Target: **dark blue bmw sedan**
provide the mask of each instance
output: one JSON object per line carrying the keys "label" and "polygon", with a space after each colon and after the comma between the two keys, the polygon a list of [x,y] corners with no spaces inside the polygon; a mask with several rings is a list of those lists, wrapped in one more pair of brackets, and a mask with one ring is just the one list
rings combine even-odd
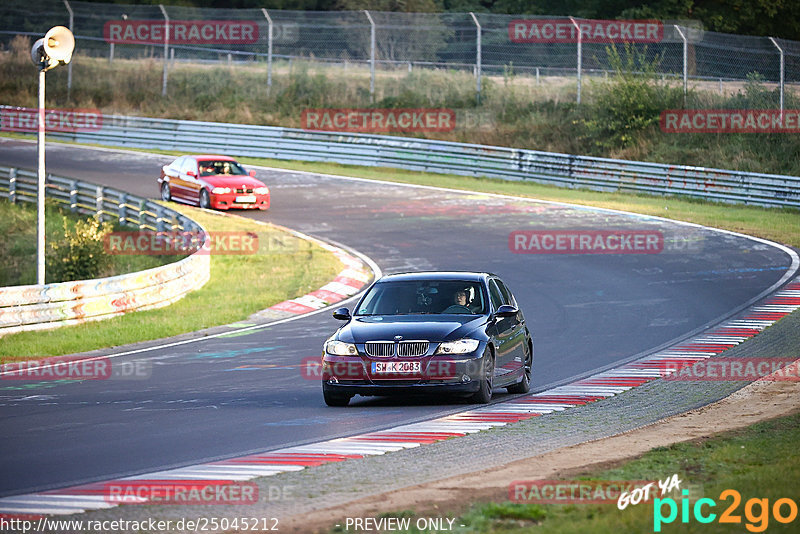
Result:
{"label": "dark blue bmw sedan", "polygon": [[509,289],[497,276],[490,273],[458,272],[420,272],[388,275],[378,280],[365,292],[352,313],[346,308],[337,309],[332,316],[346,322],[323,344],[322,385],[325,402],[331,406],[346,406],[354,395],[383,396],[431,392],[468,396],[474,403],[489,403],[494,387],[502,387],[513,393],[526,393],[530,387],[533,359],[533,340],[522,313]]}

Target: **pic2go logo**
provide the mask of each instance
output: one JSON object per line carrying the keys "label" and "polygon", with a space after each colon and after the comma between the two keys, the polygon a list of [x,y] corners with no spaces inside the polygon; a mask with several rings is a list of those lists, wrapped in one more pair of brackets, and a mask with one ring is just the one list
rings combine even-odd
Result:
{"label": "pic2go logo", "polygon": [[[750,532],[763,532],[768,528],[770,516],[780,523],[785,524],[791,523],[798,517],[798,504],[789,498],[782,498],[775,500],[771,507],[769,499],[763,498],[751,498],[744,503],[745,528]],[[710,510],[717,506],[717,502],[709,498],[698,499],[692,507],[689,502],[689,490],[683,489],[680,509],[681,523],[688,524],[690,520],[690,511],[696,521],[703,524],[713,523],[718,516]],[[678,503],[672,498],[656,498],[653,503],[654,511],[654,532],[661,532],[663,524],[673,523],[677,518],[679,511]],[[736,513],[738,508],[742,501],[741,495],[738,490],[728,489],[721,492],[718,498],[722,501],[732,500],[730,504],[719,517],[718,523],[742,524],[742,517]]]}

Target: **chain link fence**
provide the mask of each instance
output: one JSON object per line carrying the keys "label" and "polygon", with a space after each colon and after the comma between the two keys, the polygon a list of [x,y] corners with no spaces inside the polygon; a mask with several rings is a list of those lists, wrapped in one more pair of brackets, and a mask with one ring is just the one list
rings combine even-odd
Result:
{"label": "chain link fence", "polygon": [[[580,100],[582,76],[606,76],[615,70],[607,48],[623,40],[634,41],[631,46],[665,79],[704,89],[730,93],[740,89],[744,81],[755,80],[777,89],[774,106],[783,105],[784,86],[800,84],[800,42],[764,37],[742,36],[706,31],[692,21],[648,21],[659,26],[656,38],[613,38],[610,32],[596,37],[597,21],[560,17],[459,13],[411,13],[348,11],[322,12],[251,9],[217,9],[151,5],[104,4],[64,0],[30,0],[0,4],[0,40],[6,47],[13,37],[20,34],[38,38],[54,25],[68,26],[76,36],[78,55],[107,58],[111,61],[148,58],[163,62],[163,93],[168,91],[170,65],[180,62],[264,65],[266,87],[271,86],[274,75],[290,72],[296,62],[311,62],[319,68],[339,69],[349,76],[363,75],[374,99],[376,78],[388,72],[436,68],[471,72],[475,78],[475,91],[480,99],[481,77],[525,77],[532,83],[552,83]],[[590,30],[570,33],[568,28],[584,26]]]}

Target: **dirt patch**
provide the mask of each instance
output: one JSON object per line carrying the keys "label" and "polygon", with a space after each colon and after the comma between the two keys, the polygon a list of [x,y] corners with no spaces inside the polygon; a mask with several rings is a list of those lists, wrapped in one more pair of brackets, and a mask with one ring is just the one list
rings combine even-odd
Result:
{"label": "dirt patch", "polygon": [[715,434],[748,426],[758,422],[791,414],[800,410],[800,383],[794,382],[762,380],[749,385],[721,401],[624,434],[568,447],[487,470],[470,473],[354,501],[345,505],[316,511],[309,514],[281,519],[281,532],[326,532],[347,517],[374,517],[390,511],[414,510],[418,516],[454,517],[476,502],[508,500],[509,481],[561,478],[572,476],[594,467],[608,467],[641,455],[653,448],[680,442],[706,438]]}

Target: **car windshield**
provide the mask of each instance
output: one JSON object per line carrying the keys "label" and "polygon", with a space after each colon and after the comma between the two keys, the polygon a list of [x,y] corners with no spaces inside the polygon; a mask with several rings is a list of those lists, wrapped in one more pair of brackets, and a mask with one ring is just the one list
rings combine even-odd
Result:
{"label": "car windshield", "polygon": [[238,163],[234,161],[222,160],[213,160],[209,161],[198,161],[201,176],[224,175],[245,175],[247,174],[243,167]]}
{"label": "car windshield", "polygon": [[355,315],[403,315],[426,314],[464,314],[477,315],[486,313],[486,299],[480,282],[453,280],[427,280],[409,281],[386,281],[375,284],[365,296],[357,310]]}

